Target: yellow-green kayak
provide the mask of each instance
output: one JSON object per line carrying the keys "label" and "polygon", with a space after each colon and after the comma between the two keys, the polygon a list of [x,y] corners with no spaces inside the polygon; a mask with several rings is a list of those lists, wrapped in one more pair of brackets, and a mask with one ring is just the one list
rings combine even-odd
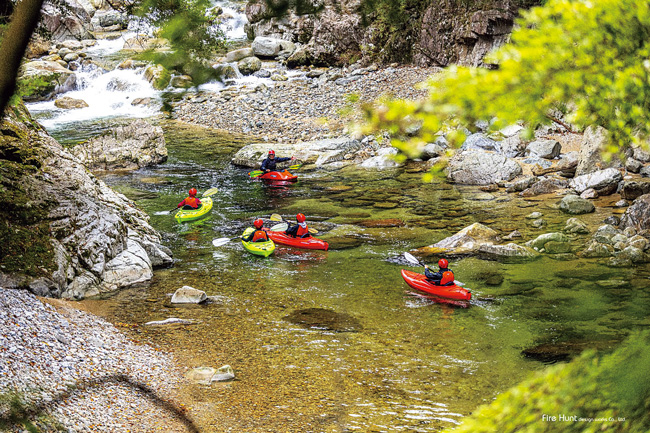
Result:
{"label": "yellow-green kayak", "polygon": [[[269,240],[264,242],[246,242],[242,240],[242,244],[245,249],[252,254],[266,257],[273,253],[275,249],[275,245],[273,241]],[[254,228],[250,227],[243,232],[242,237],[250,235],[254,230]]]}
{"label": "yellow-green kayak", "polygon": [[208,214],[211,210],[213,206],[212,198],[208,197],[201,199],[201,205],[198,209],[194,210],[189,210],[181,209],[176,213],[175,218],[177,222],[184,222],[196,220],[201,218]]}

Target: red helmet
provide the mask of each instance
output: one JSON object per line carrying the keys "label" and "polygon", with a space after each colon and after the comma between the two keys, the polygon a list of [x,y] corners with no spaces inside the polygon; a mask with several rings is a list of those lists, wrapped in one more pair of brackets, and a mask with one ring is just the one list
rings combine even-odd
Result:
{"label": "red helmet", "polygon": [[304,214],[300,213],[296,215],[296,220],[300,223],[305,222],[306,218]]}
{"label": "red helmet", "polygon": [[448,266],[448,261],[445,259],[440,259],[438,262],[439,267],[442,268],[447,268]]}
{"label": "red helmet", "polygon": [[255,228],[260,229],[262,228],[263,224],[263,220],[258,218],[259,219],[254,220],[253,224]]}
{"label": "red helmet", "polygon": [[268,153],[269,157],[271,155],[275,156],[275,152],[274,150],[270,150]]}
{"label": "red helmet", "polygon": [[193,197],[196,196],[197,192],[198,191],[194,188],[191,188],[189,191],[189,195]]}

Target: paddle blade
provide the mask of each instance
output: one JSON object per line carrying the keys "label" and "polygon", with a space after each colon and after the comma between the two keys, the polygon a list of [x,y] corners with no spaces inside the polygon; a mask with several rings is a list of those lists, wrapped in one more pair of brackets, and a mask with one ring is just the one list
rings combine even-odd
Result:
{"label": "paddle blade", "polygon": [[260,170],[256,170],[248,173],[248,175],[252,178],[258,177],[265,173],[264,172]]}
{"label": "paddle blade", "polygon": [[293,170],[299,169],[303,164],[301,163],[299,164],[295,164],[288,167],[288,169]]}
{"label": "paddle blade", "polygon": [[218,247],[222,246],[228,243],[231,239],[232,238],[217,238],[212,241],[213,246]]}
{"label": "paddle blade", "polygon": [[280,215],[276,213],[270,215],[270,220],[273,221],[282,221],[282,219],[281,215]]}
{"label": "paddle blade", "polygon": [[313,228],[308,228],[309,233],[312,234],[318,234],[318,230]]}
{"label": "paddle blade", "polygon": [[288,228],[288,223],[284,222],[285,223],[281,223],[274,226],[269,229],[271,231],[277,232],[282,231],[286,231]]}
{"label": "paddle blade", "polygon": [[209,189],[204,192],[203,191],[202,197],[208,197],[212,195],[213,195],[218,192],[218,188],[216,187],[214,187]]}
{"label": "paddle blade", "polygon": [[424,266],[418,259],[411,254],[407,252],[404,252],[403,255],[407,261],[417,266]]}

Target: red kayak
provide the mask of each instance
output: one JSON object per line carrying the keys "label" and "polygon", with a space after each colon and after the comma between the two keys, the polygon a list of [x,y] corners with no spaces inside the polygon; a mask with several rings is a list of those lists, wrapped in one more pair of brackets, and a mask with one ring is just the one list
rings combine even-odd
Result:
{"label": "red kayak", "polygon": [[471,292],[463,287],[455,285],[443,286],[435,285],[428,281],[427,280],[425,275],[402,269],[401,273],[407,284],[411,287],[437,296],[459,300],[471,300]]}
{"label": "red kayak", "polygon": [[292,174],[286,170],[282,171],[284,172],[273,171],[259,176],[260,179],[270,181],[279,181],[290,182],[297,181],[297,176]]}
{"label": "red kayak", "polygon": [[313,237],[299,238],[287,235],[283,232],[278,232],[270,231],[266,229],[269,237],[276,243],[305,249],[328,250],[329,245],[326,241]]}

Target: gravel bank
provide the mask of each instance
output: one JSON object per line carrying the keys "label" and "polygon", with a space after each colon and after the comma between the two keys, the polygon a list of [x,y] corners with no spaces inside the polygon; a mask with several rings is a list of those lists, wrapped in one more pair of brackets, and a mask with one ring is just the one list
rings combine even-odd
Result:
{"label": "gravel bank", "polygon": [[[42,302],[28,292],[0,288],[0,389],[3,397],[0,402],[0,423],[7,415],[6,396],[16,391],[28,405],[28,419],[33,420],[41,416],[39,426],[45,431],[94,432],[140,432],[163,431],[174,432],[193,431],[191,423],[185,419],[182,406],[174,402],[177,388],[183,379],[172,358],[149,347],[131,342],[111,324],[95,316],[69,307],[64,302],[54,301],[56,307]],[[23,431],[22,427],[14,426],[13,431]]]}
{"label": "gravel bank", "polygon": [[405,66],[377,69],[372,67],[353,71],[346,74],[337,69],[328,70],[318,77],[309,78],[315,73],[298,75],[288,81],[259,83],[239,88],[230,87],[214,93],[189,94],[175,105],[174,115],[177,119],[213,128],[255,136],[267,141],[289,142],[313,140],[340,136],[350,118],[341,116],[340,111],[347,103],[347,95],[354,93],[359,95],[361,101],[372,101],[385,94],[391,94],[400,98],[423,98],[427,91],[414,88],[416,84],[425,80],[440,69]]}

